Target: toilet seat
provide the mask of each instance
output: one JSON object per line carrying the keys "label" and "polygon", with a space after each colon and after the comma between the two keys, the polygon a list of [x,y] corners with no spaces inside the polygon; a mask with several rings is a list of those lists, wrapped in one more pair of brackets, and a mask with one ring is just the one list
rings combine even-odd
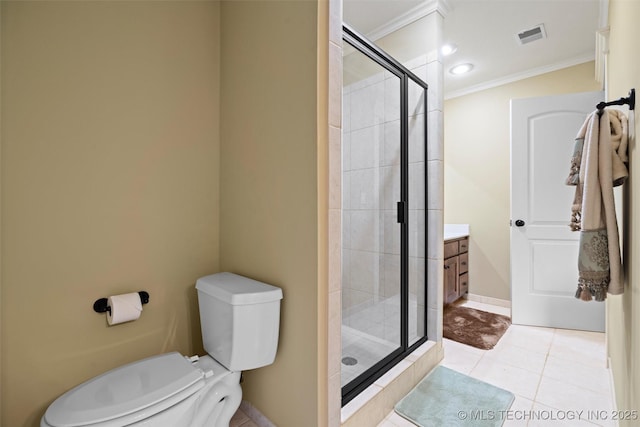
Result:
{"label": "toilet seat", "polygon": [[42,420],[51,427],[74,427],[100,425],[107,426],[117,421],[117,425],[126,425],[145,419],[170,407],[194,394],[204,386],[206,377],[212,375],[198,368],[188,359],[176,352],[172,352],[143,359],[114,369],[83,383],[59,397],[48,408]]}

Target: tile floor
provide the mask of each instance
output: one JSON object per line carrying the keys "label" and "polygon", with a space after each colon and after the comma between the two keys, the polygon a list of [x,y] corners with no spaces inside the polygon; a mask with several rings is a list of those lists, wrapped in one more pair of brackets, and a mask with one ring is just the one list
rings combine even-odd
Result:
{"label": "tile floor", "polygon": [[[482,350],[444,339],[445,356],[442,365],[513,392],[515,396],[514,402],[506,416],[504,427],[540,427],[563,426],[572,427],[617,426],[616,422],[609,419],[614,406],[612,396],[609,371],[606,367],[606,356],[604,334],[569,330],[531,327],[512,325],[493,350]],[[412,423],[392,412],[377,427],[415,427]],[[230,427],[258,427],[241,409],[231,419]],[[465,300],[464,305],[483,310],[508,315],[509,309]]]}
{"label": "tile floor", "polygon": [[[482,350],[446,339],[444,341],[445,356],[442,365],[513,392],[516,396],[513,405],[505,415],[504,427],[568,426],[573,427],[618,426],[611,418],[611,412],[614,408],[609,371],[606,367],[605,334],[570,330],[512,325],[493,350]],[[413,427],[412,423],[392,412],[377,427]],[[509,315],[509,309],[465,300],[464,305],[479,309]],[[473,409],[470,401],[469,412]]]}
{"label": "tile floor", "polygon": [[230,422],[229,427],[258,427],[258,425],[253,421],[239,408],[232,418]]}

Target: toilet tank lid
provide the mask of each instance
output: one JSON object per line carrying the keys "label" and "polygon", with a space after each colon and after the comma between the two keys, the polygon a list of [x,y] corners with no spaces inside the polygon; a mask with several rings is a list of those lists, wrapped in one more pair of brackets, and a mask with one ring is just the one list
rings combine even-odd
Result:
{"label": "toilet tank lid", "polygon": [[226,272],[209,275],[198,279],[196,283],[196,289],[222,301],[234,305],[243,305],[256,304],[276,301],[283,298],[283,294],[281,288],[277,287],[236,274]]}

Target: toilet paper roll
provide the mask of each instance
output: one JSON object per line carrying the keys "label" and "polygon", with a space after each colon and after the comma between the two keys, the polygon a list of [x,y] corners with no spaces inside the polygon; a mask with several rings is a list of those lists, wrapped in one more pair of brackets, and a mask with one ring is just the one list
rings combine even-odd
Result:
{"label": "toilet paper roll", "polygon": [[108,301],[107,305],[112,309],[107,312],[107,320],[109,325],[113,325],[136,320],[139,318],[142,311],[142,305],[140,295],[136,292],[134,293],[122,294],[108,297]]}

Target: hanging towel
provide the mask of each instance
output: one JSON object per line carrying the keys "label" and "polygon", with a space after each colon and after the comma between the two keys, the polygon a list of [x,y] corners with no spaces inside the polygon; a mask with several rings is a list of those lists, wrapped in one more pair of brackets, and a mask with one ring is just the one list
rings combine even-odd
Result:
{"label": "hanging towel", "polygon": [[576,138],[569,176],[565,184],[576,186],[570,227],[574,231],[580,231],[578,265],[579,276],[576,297],[586,301],[593,300],[604,301],[607,293],[622,294],[623,286],[619,240],[613,193],[613,187],[623,184],[628,176],[627,163],[628,128],[626,116],[618,110],[604,110],[600,116],[597,110],[590,114],[582,126]]}

